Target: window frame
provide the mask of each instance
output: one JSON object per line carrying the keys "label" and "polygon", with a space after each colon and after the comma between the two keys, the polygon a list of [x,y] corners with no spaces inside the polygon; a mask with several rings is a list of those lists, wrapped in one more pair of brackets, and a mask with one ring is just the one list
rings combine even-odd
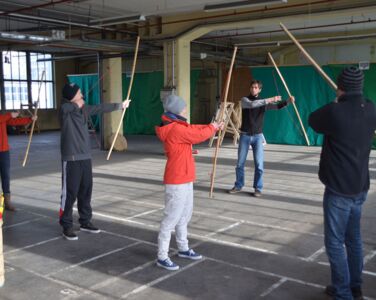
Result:
{"label": "window frame", "polygon": [[[46,69],[46,63],[50,63],[51,73],[51,79],[40,80],[40,78],[36,79],[32,79],[31,66],[31,56],[36,54],[36,63],[38,59],[38,55],[51,55],[51,59],[53,54],[47,53],[27,51],[15,51],[13,52],[24,53],[26,54],[26,79],[13,79],[11,74],[11,78],[5,80],[4,73],[4,58],[3,56],[4,52],[10,52],[8,51],[1,51],[0,68],[0,97],[1,109],[2,111],[17,110],[22,108],[21,104],[27,104],[29,108],[33,108],[33,102],[35,103],[38,99],[33,99],[33,85],[37,84],[39,90],[39,86],[40,82],[44,83],[45,96],[43,108],[41,108],[41,99],[39,99],[39,109],[50,110],[56,110],[55,87],[56,87],[55,76],[55,66],[52,60],[49,62],[44,62],[44,69]],[[25,98],[20,95],[24,93],[19,93],[20,99],[20,108],[14,108],[14,102],[13,95],[11,100],[13,108],[6,108],[6,102],[7,100],[5,88],[8,82],[12,83],[11,86],[11,90],[14,88],[13,83],[17,81],[16,88],[20,88],[21,84],[26,82],[27,90],[27,103],[22,102]],[[49,91],[48,85],[50,85],[51,89],[50,94],[46,92]],[[51,101],[48,100],[47,95],[49,94],[51,97]],[[48,108],[48,104],[51,104],[52,106]],[[18,65],[19,70],[22,69]],[[19,78],[21,77],[19,71]],[[17,64],[20,64],[19,60]]]}

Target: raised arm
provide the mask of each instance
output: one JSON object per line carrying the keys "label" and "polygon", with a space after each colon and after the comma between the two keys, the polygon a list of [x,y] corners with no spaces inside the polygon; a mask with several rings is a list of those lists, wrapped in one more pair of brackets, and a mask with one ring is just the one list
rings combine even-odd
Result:
{"label": "raised arm", "polygon": [[278,103],[272,103],[267,105],[266,110],[278,110],[283,108],[294,101],[295,101],[294,97],[292,96],[286,100],[282,101],[281,101]]}
{"label": "raised arm", "polygon": [[111,112],[113,111],[120,110],[123,108],[122,103],[101,103],[103,104],[95,105],[86,105],[84,106],[88,114],[89,115],[93,115]]}
{"label": "raised arm", "polygon": [[269,98],[254,100],[252,101],[246,97],[243,97],[241,100],[241,105],[243,109],[254,109],[260,107],[270,105],[268,104],[273,103],[280,100],[281,98],[280,96],[277,96]]}
{"label": "raised arm", "polygon": [[330,134],[331,132],[331,125],[333,122],[331,115],[333,105],[337,105],[335,103],[331,103],[322,107],[311,113],[309,117],[308,122],[310,126],[315,132],[323,134]]}

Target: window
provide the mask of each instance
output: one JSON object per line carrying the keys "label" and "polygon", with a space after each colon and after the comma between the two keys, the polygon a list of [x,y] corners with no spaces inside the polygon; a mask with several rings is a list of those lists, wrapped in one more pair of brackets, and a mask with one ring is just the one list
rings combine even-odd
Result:
{"label": "window", "polygon": [[[51,58],[51,54],[30,53],[31,78],[32,88],[31,87],[32,94],[32,101],[33,103],[38,101],[38,94],[39,96],[39,107],[43,109],[50,108],[54,108],[53,87],[53,76],[52,65],[51,61],[39,61],[37,60],[49,59]],[[42,79],[43,71],[45,72],[44,76]]]}
{"label": "window", "polygon": [[[3,95],[4,99],[1,102],[1,107],[9,110],[16,109],[20,109],[22,105],[27,105],[31,103],[36,103],[39,99],[39,108],[46,109],[53,108],[55,107],[53,90],[54,86],[53,75],[53,66],[51,61],[38,61],[45,59],[51,59],[51,54],[32,53],[17,51],[8,51],[6,52],[2,52],[2,64],[3,80],[0,82],[3,86]],[[45,72],[45,76],[42,78],[43,71]],[[31,93],[29,96],[29,90]]]}

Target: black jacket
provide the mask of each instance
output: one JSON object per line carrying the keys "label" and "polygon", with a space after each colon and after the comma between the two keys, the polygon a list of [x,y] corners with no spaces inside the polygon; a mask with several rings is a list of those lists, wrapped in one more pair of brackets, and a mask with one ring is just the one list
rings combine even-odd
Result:
{"label": "black jacket", "polygon": [[361,93],[347,93],[338,99],[337,103],[333,102],[324,106],[309,115],[309,124],[316,132],[324,134],[324,142],[322,148],[319,171],[319,178],[323,184],[336,193],[347,196],[353,196],[368,190],[370,185],[369,170],[369,157],[373,138],[376,127],[376,111],[373,103],[364,99]]}
{"label": "black jacket", "polygon": [[280,109],[286,106],[290,101],[282,101],[277,104],[267,104],[265,99],[258,99],[260,98],[250,95],[248,97],[244,97],[241,99],[242,111],[242,124],[240,130],[241,132],[253,135],[262,133],[263,129],[264,115],[266,110],[275,110]]}
{"label": "black jacket", "polygon": [[70,161],[91,159],[90,143],[88,125],[87,125],[89,116],[106,112],[109,112],[122,109],[122,103],[91,105],[84,105],[81,110],[76,104],[64,99],[63,99],[59,114],[61,129],[61,139],[60,143],[61,151],[61,159],[64,161]]}

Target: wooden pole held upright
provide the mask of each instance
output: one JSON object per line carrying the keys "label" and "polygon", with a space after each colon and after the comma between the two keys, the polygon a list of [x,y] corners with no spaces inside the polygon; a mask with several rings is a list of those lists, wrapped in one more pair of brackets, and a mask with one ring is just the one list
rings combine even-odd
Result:
{"label": "wooden pole held upright", "polygon": [[309,54],[303,47],[299,42],[290,32],[284,25],[285,24],[280,23],[280,25],[285,32],[300,50],[307,59],[317,70],[324,78],[334,90],[337,90],[337,86],[332,80],[322,69]]}
{"label": "wooden pole held upright", "polygon": [[[128,90],[127,96],[125,100],[129,100],[131,92],[133,82],[135,71],[137,59],[140,37],[138,36],[137,38],[135,51],[134,56],[133,64],[132,69],[131,77],[129,85]],[[122,115],[117,129],[109,151],[107,156],[107,160],[109,160],[116,141],[118,135],[121,127],[126,110],[126,109],[127,108],[123,109]]]}
{"label": "wooden pole held upright", "polygon": [[34,120],[32,121],[32,125],[29,136],[29,139],[26,151],[22,165],[24,167],[25,167],[27,160],[30,148],[34,130],[36,121],[37,114],[39,106],[40,100],[40,95],[41,87],[43,83],[43,80],[45,76],[45,70],[43,70],[40,83],[39,84],[38,92],[38,96],[35,109],[34,112],[34,116],[33,114]]}
{"label": "wooden pole held upright", "polygon": [[[229,88],[230,83],[234,64],[237,51],[237,47],[234,48],[234,49],[229,71],[228,72],[226,82],[224,95],[223,100],[223,106],[220,112],[219,118],[220,119],[215,121],[219,122],[222,122],[224,118],[224,114],[226,106]],[[219,130],[215,152],[213,160],[213,165],[211,177],[211,184],[210,188],[209,197],[212,198],[213,196],[214,185],[216,169],[217,157],[219,152],[219,148],[221,139],[222,130]]]}
{"label": "wooden pole held upright", "polygon": [[[279,69],[272,56],[270,52],[268,52],[268,55],[276,70],[287,92],[290,98],[292,96],[288,87]],[[297,109],[295,102],[292,102],[293,106],[296,113],[301,127],[304,134],[305,139],[308,146],[310,145],[308,137],[305,129],[303,124],[298,110]]]}

